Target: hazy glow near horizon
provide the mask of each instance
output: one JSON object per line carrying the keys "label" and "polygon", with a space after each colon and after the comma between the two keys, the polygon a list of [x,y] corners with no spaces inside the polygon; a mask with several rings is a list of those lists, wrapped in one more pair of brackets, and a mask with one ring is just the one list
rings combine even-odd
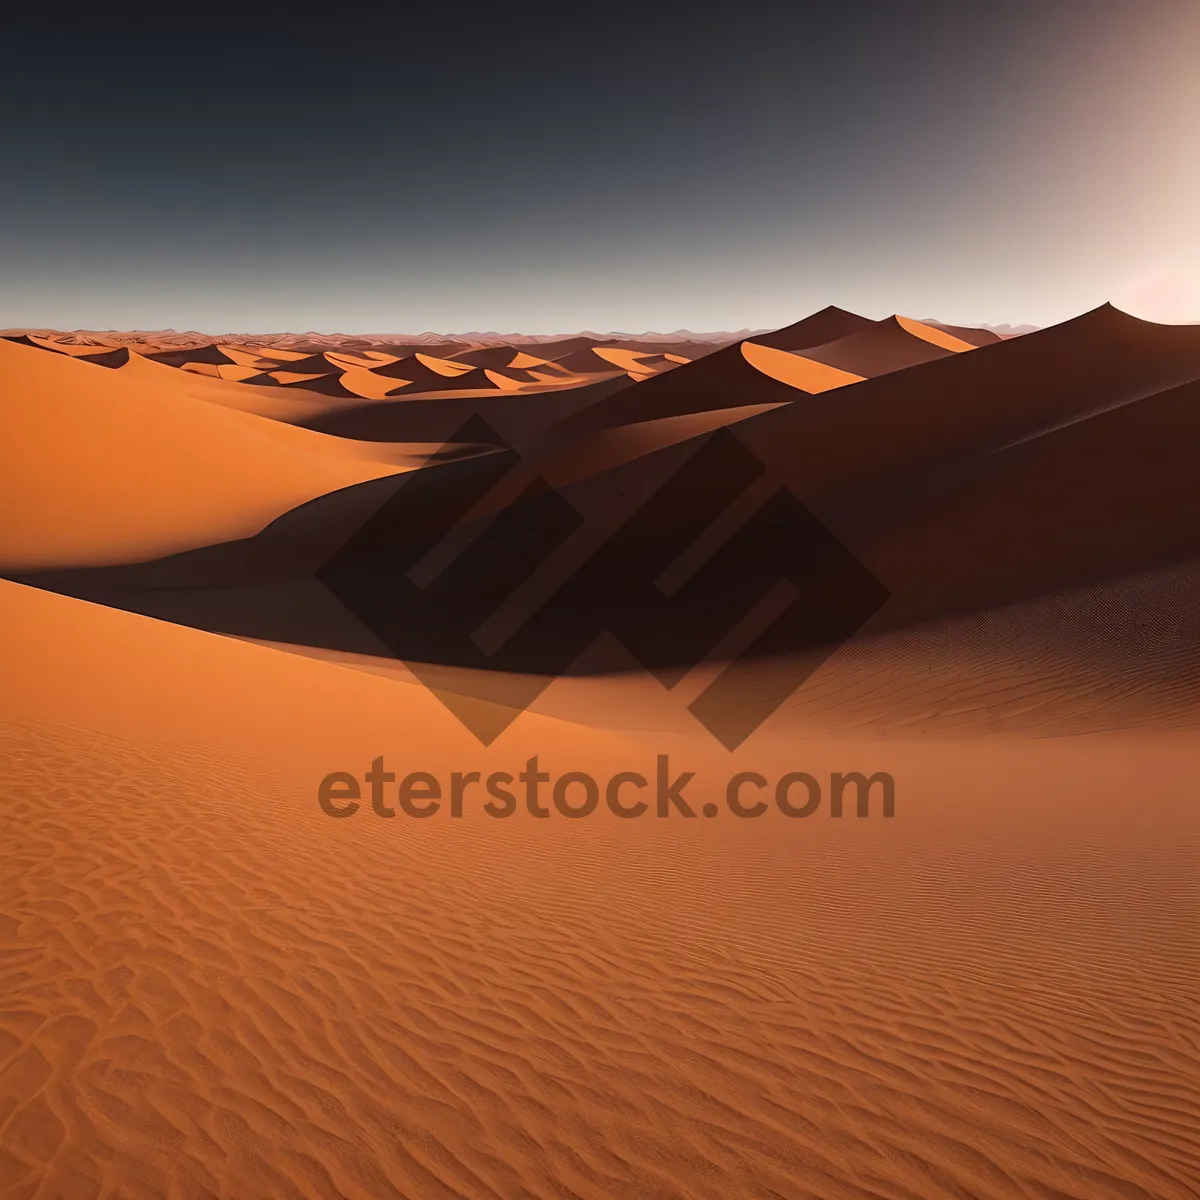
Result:
{"label": "hazy glow near horizon", "polygon": [[608,27],[566,13],[518,28],[485,13],[446,50],[429,15],[368,39],[264,30],[14,30],[0,49],[0,97],[23,118],[0,129],[1,326],[355,332],[737,329],[778,326],[832,302],[877,318],[896,312],[963,323],[1052,323],[1107,301],[1148,320],[1200,321],[1200,4],[1187,0],[1012,0],[1003,13],[944,0],[905,6],[850,0],[835,12],[747,7],[733,26],[724,7],[698,4],[679,16],[613,12]]}

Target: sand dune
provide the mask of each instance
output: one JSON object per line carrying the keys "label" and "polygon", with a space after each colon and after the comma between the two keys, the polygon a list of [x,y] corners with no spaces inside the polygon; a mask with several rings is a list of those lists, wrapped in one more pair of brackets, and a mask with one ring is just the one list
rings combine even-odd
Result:
{"label": "sand dune", "polygon": [[[742,343],[742,357],[764,375],[804,393],[815,394],[830,390],[976,348],[975,343],[953,335],[946,329],[894,315],[834,341],[791,351],[775,348],[769,341],[747,340]],[[789,334],[772,340],[795,341],[799,335]],[[977,344],[990,344],[1001,339],[993,336]]]}
{"label": "sand dune", "polygon": [[[687,1198],[1192,1200],[1200,1191],[1200,823],[1193,784],[1200,723],[1200,510],[1192,462],[1200,436],[1200,328],[1149,325],[1108,307],[1020,338],[897,317],[877,322],[837,309],[694,356],[671,340],[592,337],[492,344],[484,339],[18,332],[0,341],[0,573],[0,778],[7,868],[0,883],[0,1194],[38,1196]],[[548,774],[642,772],[651,790],[662,753],[704,820],[641,818],[488,817],[469,788],[454,816],[451,776],[520,771],[533,755]],[[896,816],[735,819],[724,784],[735,773],[888,772],[896,781]],[[323,814],[316,787],[333,770],[361,777],[380,754],[393,772],[427,771],[446,788],[431,820],[376,817],[366,780],[352,820]],[[731,749],[699,722],[714,677],[737,656],[745,737]],[[860,595],[820,589],[853,578],[831,534],[864,563],[876,592],[844,637],[836,620]],[[809,624],[750,624],[786,570]],[[526,615],[497,639],[495,616],[523,603]]]}
{"label": "sand dune", "polygon": [[602,374],[617,370],[629,373],[631,377],[642,378],[662,372],[689,360],[679,355],[670,355],[615,345],[596,345],[557,357],[547,365],[562,371],[581,374]]}
{"label": "sand dune", "polygon": [[866,378],[884,374],[975,348],[971,343],[938,328],[898,316],[894,316],[865,330],[831,342],[803,349],[803,358]]}
{"label": "sand dune", "polygon": [[315,412],[298,420],[307,427],[344,437],[386,441],[429,441],[450,439],[475,413],[480,415],[512,443],[523,443],[574,413],[631,384],[626,376],[618,375],[598,381],[589,381],[581,386],[561,386],[523,394],[518,398],[492,384],[484,391],[447,392],[439,388],[425,396],[405,390],[405,395],[392,401]]}
{"label": "sand dune", "polygon": [[813,346],[825,344],[866,331],[875,324],[870,319],[834,306],[829,306],[824,309],[790,325],[768,333],[754,335],[750,340],[773,349],[797,351]]}
{"label": "sand dune", "polygon": [[322,375],[340,371],[342,366],[328,356],[327,352],[320,352],[301,357],[288,356],[284,362],[287,372],[302,375]]}
{"label": "sand dune", "polygon": [[748,340],[741,344],[742,357],[764,376],[801,392],[815,394],[862,381],[863,376],[836,367],[807,356],[780,350]]}
{"label": "sand dune", "polygon": [[20,522],[6,522],[0,538],[0,559],[6,570],[136,560],[251,533],[302,501],[360,480],[395,472],[398,468],[346,455],[333,443],[302,447],[281,442],[266,423],[255,429],[249,417],[138,382],[119,371],[103,371],[67,358],[5,343],[0,346],[5,422],[3,488],[5,511],[22,514]]}
{"label": "sand dune", "polygon": [[[731,403],[752,405],[793,400],[797,386],[756,368],[741,351],[746,342],[737,342],[671,371],[638,383],[638,391],[624,392],[572,417],[563,425],[563,433],[584,433],[634,422],[728,407]],[[756,335],[753,344],[777,350],[793,350],[819,344],[875,324],[867,319],[835,308],[829,308],[772,334]]]}
{"label": "sand dune", "polygon": [[34,336],[25,339],[40,348],[71,357],[78,357],[89,358],[108,352],[111,348],[103,343],[88,340],[77,343],[67,343],[52,337],[40,336]]}
{"label": "sand dune", "polygon": [[537,367],[545,367],[550,365],[546,359],[534,355],[525,351],[518,351],[507,365],[512,368],[525,369]]}
{"label": "sand dune", "polygon": [[258,357],[266,361],[278,364],[292,364],[313,358],[315,354],[319,356],[321,351],[314,351],[311,347],[304,349],[289,349],[279,345],[255,346]]}
{"label": "sand dune", "polygon": [[129,361],[130,353],[128,347],[118,347],[111,350],[90,354],[73,356],[79,361],[102,367],[113,369],[123,366]]}
{"label": "sand dune", "polygon": [[[513,366],[515,359],[522,356],[515,348],[505,345],[483,347],[458,353],[453,356],[453,361],[465,363],[472,366],[489,368]],[[524,355],[534,362],[543,361]]]}
{"label": "sand dune", "polygon": [[[930,320],[921,323],[942,330],[951,335],[976,347],[984,345],[994,344],[1005,339],[1002,335],[994,329],[988,328],[968,327],[951,325],[943,322]],[[1021,332],[1033,332],[1032,327]]]}
{"label": "sand dune", "polygon": [[168,366],[181,367],[189,363],[207,363],[215,365],[247,365],[244,361],[232,357],[223,349],[215,344],[210,344],[202,346],[176,350],[166,350],[147,353],[143,356]]}
{"label": "sand dune", "polygon": [[262,373],[250,368],[236,368],[252,372],[239,380],[219,376],[203,376],[164,365],[134,351],[125,367],[121,368],[122,373],[170,392],[177,392],[225,407],[271,418],[277,421],[300,423],[316,414],[338,408],[338,402],[317,393],[279,387],[276,379],[264,387],[247,382]]}
{"label": "sand dune", "polygon": [[329,361],[345,369],[359,367],[368,369],[396,362],[400,355],[374,350],[366,350],[361,353],[352,353],[345,351],[331,351],[325,352]]}
{"label": "sand dune", "polygon": [[688,360],[676,355],[655,354],[618,347],[596,347],[594,353],[599,357],[626,371],[635,376],[646,377],[663,371]]}
{"label": "sand dune", "polygon": [[234,366],[262,371],[278,364],[279,360],[267,356],[259,349],[248,349],[227,344],[216,347],[222,355],[231,360],[231,365]]}
{"label": "sand dune", "polygon": [[469,381],[460,386],[472,386],[472,381],[477,381],[484,378],[482,371],[466,363],[452,361],[421,353],[417,353],[372,369],[380,376],[405,380],[405,385],[419,387],[425,390],[440,389],[451,389],[460,385],[458,381],[465,379]]}
{"label": "sand dune", "polygon": [[[1200,378],[1200,328],[1152,325],[1105,306],[1083,316],[1048,329],[869,380],[759,416],[739,427],[739,436],[763,462],[786,474],[801,498],[827,520],[842,520],[837,514],[870,507],[885,490],[956,459],[987,452],[1088,415]],[[683,369],[660,381],[664,384],[681,376]]]}
{"label": "sand dune", "polygon": [[[343,385],[341,372],[314,373],[304,373],[287,370],[274,370],[252,376],[243,382],[258,386],[277,386],[290,389],[295,388],[307,392],[340,399],[352,399],[359,394]],[[394,380],[390,389],[384,383],[383,390],[395,390],[398,386]]]}
{"label": "sand dune", "polygon": [[619,364],[603,352],[612,348],[598,347],[588,347],[566,355],[556,357],[553,361],[560,369],[575,373],[589,374],[606,373],[616,370],[628,370],[628,363],[636,360],[636,353],[631,351],[624,352],[624,364]]}
{"label": "sand dune", "polygon": [[336,378],[342,392],[368,399],[381,400],[403,389],[404,385],[400,380],[381,376],[373,370],[361,367],[346,367]]}
{"label": "sand dune", "polygon": [[573,354],[588,352],[602,340],[586,337],[573,337],[535,343],[529,350],[545,360],[557,360]]}

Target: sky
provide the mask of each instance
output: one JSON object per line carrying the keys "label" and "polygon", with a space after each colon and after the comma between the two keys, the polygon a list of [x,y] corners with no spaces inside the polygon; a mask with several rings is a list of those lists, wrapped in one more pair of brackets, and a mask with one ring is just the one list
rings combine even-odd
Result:
{"label": "sky", "polygon": [[337,5],[320,21],[280,8],[269,18],[201,19],[194,8],[133,23],[105,14],[57,23],[6,17],[0,58],[0,326],[270,332],[412,333],[727,330],[781,326],[831,302],[877,318],[894,312],[961,323],[1051,324],[1108,301],[1151,320],[1200,320],[1200,0],[947,0],[654,4],[457,5],[368,16]]}

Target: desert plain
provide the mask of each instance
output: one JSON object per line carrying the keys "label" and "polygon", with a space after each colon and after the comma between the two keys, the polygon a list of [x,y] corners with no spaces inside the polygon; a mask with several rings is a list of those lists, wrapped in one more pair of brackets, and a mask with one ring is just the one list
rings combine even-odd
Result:
{"label": "desert plain", "polygon": [[[0,1196],[19,1198],[392,1197],[863,1200],[1188,1200],[1200,1191],[1200,327],[1148,324],[1107,305],[1052,327],[1019,333],[825,309],[778,330],[717,335],[401,338],[7,331],[0,342],[0,621],[5,679],[0,694]],[[810,815],[734,813],[726,782],[741,774],[746,805],[787,776],[837,774],[888,775],[895,804],[834,814],[828,792]],[[641,775],[650,811],[626,820],[604,802],[579,820],[544,796],[537,816],[512,782],[534,757],[548,777]],[[368,771],[508,776],[518,798],[509,816],[488,813],[482,785],[421,818],[402,809],[392,779],[376,812]],[[318,803],[328,776],[353,776],[358,808],[342,818]],[[654,797],[659,759],[687,782],[688,815]]]}

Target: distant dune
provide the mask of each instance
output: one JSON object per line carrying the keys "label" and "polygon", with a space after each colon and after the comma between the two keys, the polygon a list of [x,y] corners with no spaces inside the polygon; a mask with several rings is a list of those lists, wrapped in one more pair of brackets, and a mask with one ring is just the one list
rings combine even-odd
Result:
{"label": "distant dune", "polygon": [[[715,335],[279,335],[13,330],[0,337],[0,617],[7,685],[0,692],[0,770],[7,870],[0,872],[0,1192],[7,1196],[704,1198],[1194,1200],[1200,1186],[1200,812],[1194,800],[1200,717],[1200,327],[1149,324],[1106,305],[1049,329],[974,328],[827,308],[779,329]],[[321,810],[317,789],[339,771],[359,793],[344,819]],[[486,777],[514,789],[511,818],[483,809]],[[834,778],[876,781],[836,816]],[[608,790],[649,806],[636,820],[613,815]],[[519,772],[546,774],[537,815]],[[428,819],[397,811],[440,788]],[[782,808],[816,786],[811,816]]]}

